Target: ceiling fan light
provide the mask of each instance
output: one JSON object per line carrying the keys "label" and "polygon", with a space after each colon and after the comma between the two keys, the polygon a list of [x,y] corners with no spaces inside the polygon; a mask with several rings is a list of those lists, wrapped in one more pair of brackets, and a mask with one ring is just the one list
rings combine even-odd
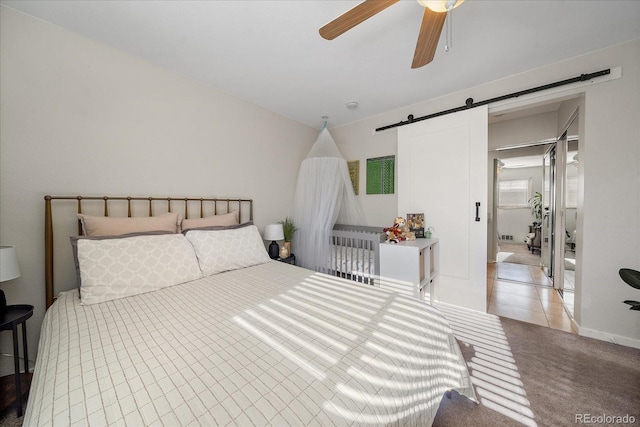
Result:
{"label": "ceiling fan light", "polygon": [[450,7],[454,8],[458,6],[464,2],[464,0],[416,0],[422,6],[428,8],[434,12],[440,13],[448,11]]}

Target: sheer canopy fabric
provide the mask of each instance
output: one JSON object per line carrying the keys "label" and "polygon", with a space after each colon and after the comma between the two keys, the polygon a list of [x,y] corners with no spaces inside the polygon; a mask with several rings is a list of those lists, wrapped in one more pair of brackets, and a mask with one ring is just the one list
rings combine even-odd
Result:
{"label": "sheer canopy fabric", "polygon": [[328,130],[323,128],[307,157],[301,164],[294,200],[292,216],[294,223],[298,229],[293,238],[296,256],[296,263],[300,266],[322,272],[329,263],[331,252],[330,235],[336,222],[347,224],[362,224],[364,220],[363,211],[355,195],[351,181],[346,160],[342,156]]}

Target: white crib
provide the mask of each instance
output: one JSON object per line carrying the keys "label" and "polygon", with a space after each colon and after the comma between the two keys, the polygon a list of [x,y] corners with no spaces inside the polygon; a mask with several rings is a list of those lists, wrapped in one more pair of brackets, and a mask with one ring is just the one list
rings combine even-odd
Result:
{"label": "white crib", "polygon": [[376,227],[352,225],[336,224],[332,230],[331,241],[332,253],[326,273],[338,276],[359,282],[372,285],[377,284],[379,276],[379,243],[386,241],[386,234],[382,231],[384,227]]}

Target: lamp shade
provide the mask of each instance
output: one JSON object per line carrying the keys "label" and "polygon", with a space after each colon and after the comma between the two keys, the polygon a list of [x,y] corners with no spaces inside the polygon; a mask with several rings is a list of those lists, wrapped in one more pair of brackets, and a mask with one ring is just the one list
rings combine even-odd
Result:
{"label": "lamp shade", "polygon": [[285,239],[284,238],[283,224],[270,224],[266,225],[264,235],[264,240],[270,240],[272,241],[281,240]]}
{"label": "lamp shade", "polygon": [[419,4],[423,6],[428,8],[434,12],[442,13],[447,12],[450,8],[454,8],[458,6],[464,2],[464,0],[417,0]]}
{"label": "lamp shade", "polygon": [[0,246],[0,282],[4,282],[10,280],[20,277],[21,274],[19,268],[15,247],[13,246]]}

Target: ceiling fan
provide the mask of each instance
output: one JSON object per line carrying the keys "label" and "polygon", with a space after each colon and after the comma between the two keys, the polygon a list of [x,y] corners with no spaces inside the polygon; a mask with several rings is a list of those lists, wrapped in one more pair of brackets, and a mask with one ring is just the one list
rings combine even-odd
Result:
{"label": "ceiling fan", "polygon": [[[411,68],[418,68],[430,63],[433,59],[446,17],[455,8],[465,0],[416,0],[425,8]],[[322,27],[319,32],[322,37],[328,40],[332,40],[354,27],[399,1],[400,0],[366,0],[356,6]]]}

